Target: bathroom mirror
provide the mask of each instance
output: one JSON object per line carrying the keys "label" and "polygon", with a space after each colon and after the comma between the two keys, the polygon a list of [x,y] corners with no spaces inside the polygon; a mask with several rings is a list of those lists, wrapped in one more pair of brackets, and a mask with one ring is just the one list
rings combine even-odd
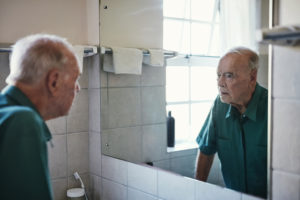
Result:
{"label": "bathroom mirror", "polygon": [[[178,91],[172,93],[173,97],[181,102],[180,89],[193,87],[198,81],[191,81],[189,85],[180,84],[184,74],[192,72],[184,70],[172,70],[172,66],[180,67],[188,64],[195,65],[202,64],[213,77],[207,84],[212,85],[217,89],[215,72],[219,58],[215,51],[200,61],[198,56],[188,56],[184,54],[166,60],[166,67],[153,67],[144,63],[141,75],[121,74],[116,74],[104,71],[105,60],[111,59],[111,54],[101,54],[101,150],[102,154],[135,163],[145,163],[193,178],[195,162],[198,149],[196,143],[176,143],[174,148],[167,148],[167,131],[166,122],[167,112],[173,105],[167,105],[168,85],[167,80],[171,73],[178,79]],[[166,23],[163,12],[165,4],[172,1],[152,0],[154,1],[138,0],[123,1],[119,0],[102,0],[100,6],[100,45],[107,47],[120,46],[146,49],[151,48],[164,48],[164,34],[168,33],[163,29],[164,25],[177,27],[176,23]],[[252,16],[254,19],[253,30],[268,26],[268,18],[269,6],[268,1],[255,1],[254,7],[249,9],[254,9],[256,14]],[[262,86],[267,87],[268,80],[268,54],[267,47],[256,45],[260,58],[260,68],[258,74],[258,81]],[[223,180],[217,155],[216,156],[207,182],[224,186]],[[173,14],[180,13],[180,9],[187,2],[193,2],[193,0],[177,0],[178,7],[174,7]],[[203,110],[205,118],[213,101],[209,101],[197,110]],[[185,48],[194,48],[198,55],[202,54],[203,49],[194,45]],[[210,7],[218,9],[222,1],[216,0]],[[167,49],[178,51],[179,47],[171,44]],[[175,116],[175,122],[182,120],[188,120],[187,118]],[[184,50],[187,41],[183,41],[180,45]],[[207,93],[211,96],[215,99],[216,93]],[[195,70],[194,74],[201,74],[201,70]],[[208,1],[198,1],[198,3],[206,4]],[[167,20],[175,20],[170,15]],[[148,59],[149,55],[144,55],[144,59]],[[205,10],[199,8],[199,12],[204,12]],[[214,21],[219,25],[221,21]],[[184,21],[181,25],[187,25]],[[213,45],[213,39],[209,45]],[[194,23],[194,20],[187,23]],[[176,38],[176,33],[172,36]],[[198,131],[194,135],[198,134],[200,127]]]}

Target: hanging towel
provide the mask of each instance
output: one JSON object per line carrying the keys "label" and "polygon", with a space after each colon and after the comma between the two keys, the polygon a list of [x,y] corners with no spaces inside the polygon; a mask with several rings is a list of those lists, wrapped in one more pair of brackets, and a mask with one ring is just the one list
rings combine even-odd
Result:
{"label": "hanging towel", "polygon": [[148,50],[150,54],[150,63],[148,63],[152,66],[155,66],[160,67],[164,66],[164,53],[162,49],[148,49]]}
{"label": "hanging towel", "polygon": [[142,66],[143,54],[142,50],[132,48],[112,47],[113,57],[113,62],[114,72],[117,74],[136,74],[140,75],[142,71]]}
{"label": "hanging towel", "polygon": [[114,72],[113,61],[112,54],[104,54],[103,59],[103,69],[104,71],[114,73],[115,71]]}

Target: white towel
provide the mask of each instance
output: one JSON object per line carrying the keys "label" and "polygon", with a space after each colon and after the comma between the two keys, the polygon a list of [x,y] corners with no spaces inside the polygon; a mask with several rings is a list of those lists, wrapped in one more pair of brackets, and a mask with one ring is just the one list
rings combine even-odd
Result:
{"label": "white towel", "polygon": [[164,66],[164,53],[162,49],[148,49],[148,50],[150,53],[150,65],[160,67]]}
{"label": "white towel", "polygon": [[142,71],[142,66],[143,54],[142,50],[132,48],[112,47],[113,57],[113,62],[114,72],[117,74],[136,74],[140,75]]}
{"label": "white towel", "polygon": [[113,61],[112,54],[104,54],[103,59],[103,70],[107,72],[111,72],[114,73],[115,71],[114,72]]}

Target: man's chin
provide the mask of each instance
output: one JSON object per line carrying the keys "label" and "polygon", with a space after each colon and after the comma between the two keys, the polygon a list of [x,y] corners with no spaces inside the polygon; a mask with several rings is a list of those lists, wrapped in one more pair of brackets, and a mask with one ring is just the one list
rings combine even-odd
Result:
{"label": "man's chin", "polygon": [[220,99],[222,103],[230,104],[228,103],[230,103],[229,99],[223,96],[220,96]]}

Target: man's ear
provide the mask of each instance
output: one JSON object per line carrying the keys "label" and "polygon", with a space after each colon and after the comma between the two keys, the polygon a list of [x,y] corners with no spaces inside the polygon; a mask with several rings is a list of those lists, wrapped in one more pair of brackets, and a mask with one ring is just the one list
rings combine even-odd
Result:
{"label": "man's ear", "polygon": [[59,88],[60,87],[61,75],[59,71],[60,70],[54,69],[53,69],[49,71],[47,77],[47,84],[46,82],[48,90],[51,96],[56,96]]}

